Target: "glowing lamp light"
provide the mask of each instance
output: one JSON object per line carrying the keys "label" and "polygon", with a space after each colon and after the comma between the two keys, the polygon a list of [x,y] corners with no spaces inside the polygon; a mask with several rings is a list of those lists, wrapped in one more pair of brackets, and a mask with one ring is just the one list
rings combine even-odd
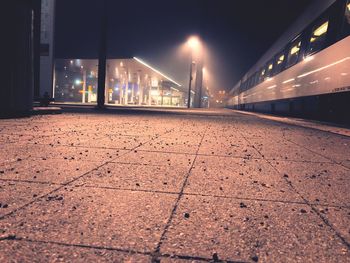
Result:
{"label": "glowing lamp light", "polygon": [[82,84],[82,81],[78,79],[76,81],[75,79],[75,84],[78,85]]}
{"label": "glowing lamp light", "polygon": [[198,37],[194,36],[193,36],[189,38],[188,42],[188,46],[192,49],[196,49],[200,46],[200,42]]}

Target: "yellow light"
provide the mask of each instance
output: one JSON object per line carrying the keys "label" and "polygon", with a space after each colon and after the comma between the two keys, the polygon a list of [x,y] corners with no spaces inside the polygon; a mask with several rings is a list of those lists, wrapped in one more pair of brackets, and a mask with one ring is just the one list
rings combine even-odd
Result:
{"label": "yellow light", "polygon": [[325,34],[326,32],[327,34],[329,22],[328,21],[326,22],[316,29],[313,33],[313,37],[319,37]]}
{"label": "yellow light", "polygon": [[273,68],[273,64],[270,64],[268,68],[270,70],[274,69]]}
{"label": "yellow light", "polygon": [[284,60],[285,56],[283,55],[279,57],[277,64],[280,65]]}
{"label": "yellow light", "polygon": [[293,55],[299,52],[300,50],[301,43],[300,41],[297,45],[293,46],[290,52],[291,55]]}
{"label": "yellow light", "polygon": [[347,11],[350,12],[350,3],[348,4],[347,5]]}

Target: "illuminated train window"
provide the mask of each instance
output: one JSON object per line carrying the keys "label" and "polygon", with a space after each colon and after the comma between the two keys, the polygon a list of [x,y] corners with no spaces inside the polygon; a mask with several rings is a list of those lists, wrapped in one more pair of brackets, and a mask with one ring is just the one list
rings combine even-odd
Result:
{"label": "illuminated train window", "polygon": [[272,77],[273,73],[274,65],[272,60],[271,63],[270,61],[267,65],[266,72],[266,78],[268,78]]}
{"label": "illuminated train window", "polygon": [[323,22],[318,24],[313,28],[312,33],[309,42],[309,46],[307,51],[306,54],[308,55],[316,52],[322,49],[323,48],[325,43],[329,25],[329,21],[328,20],[326,21],[321,21]]}
{"label": "illuminated train window", "polygon": [[275,63],[275,74],[276,74],[280,73],[283,69],[285,62],[285,57],[284,53],[280,53],[280,54],[276,56]]}
{"label": "illuminated train window", "polygon": [[298,39],[293,42],[290,49],[289,49],[287,65],[289,67],[295,65],[298,61],[300,53],[301,47],[301,41],[300,36]]}
{"label": "illuminated train window", "polygon": [[259,83],[263,82],[265,78],[266,69],[264,67],[260,72],[259,79]]}
{"label": "illuminated train window", "polygon": [[345,12],[345,16],[344,27],[343,32],[344,30],[345,35],[350,35],[350,0],[347,3]]}

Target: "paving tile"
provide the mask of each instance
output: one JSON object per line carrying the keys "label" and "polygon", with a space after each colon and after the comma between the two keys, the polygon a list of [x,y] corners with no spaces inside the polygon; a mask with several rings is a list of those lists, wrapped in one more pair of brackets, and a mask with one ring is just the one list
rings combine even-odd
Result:
{"label": "paving tile", "polygon": [[14,235],[19,238],[35,240],[59,242],[69,244],[76,244],[94,246],[112,247],[121,249],[148,252],[153,251],[157,245],[166,223],[172,210],[176,197],[174,195],[112,190],[108,189],[78,188],[65,188],[31,205],[0,221],[0,225],[3,235]]}
{"label": "paving tile", "polygon": [[350,242],[350,208],[348,207],[334,207],[316,206],[317,209],[332,225],[340,234],[342,237],[346,239],[349,244]]}
{"label": "paving tile", "polygon": [[47,243],[20,241],[13,241],[0,241],[0,262],[6,263],[9,262],[36,262],[40,263],[53,262],[75,262],[79,263],[92,262],[128,262],[132,263],[145,262],[151,262],[150,256],[139,254],[102,249],[86,248],[61,245]]}
{"label": "paving tile", "polygon": [[108,161],[114,160],[119,157],[128,152],[127,150],[113,149],[105,149],[84,147],[64,146],[42,145],[33,145],[29,146],[26,146],[26,152],[30,157],[34,157],[48,159],[60,159],[82,161],[89,161],[102,163]]}
{"label": "paving tile", "polygon": [[300,132],[290,137],[292,141],[324,156],[337,162],[342,163],[350,168],[350,137],[335,135],[328,133],[324,132],[320,132],[316,133],[317,132],[310,133]]}
{"label": "paving tile", "polygon": [[250,160],[231,158],[225,158],[215,157],[211,160],[212,157],[204,157],[200,156],[196,160],[194,167],[191,172],[186,186],[184,190],[185,193],[226,196],[229,197],[262,199],[283,201],[304,202],[299,196],[289,185],[284,179],[282,175],[278,174],[266,161],[256,159]]}
{"label": "paving tile", "polygon": [[180,166],[172,167],[162,166],[130,164],[109,163],[86,175],[73,183],[76,185],[110,187],[121,189],[146,190],[153,191],[180,192],[182,186],[186,176],[188,174],[189,168]]}
{"label": "paving tile", "polygon": [[249,139],[250,144],[262,154],[264,158],[276,160],[304,161],[330,162],[329,160],[308,150],[282,139],[279,139],[278,137],[273,140],[259,139]]}
{"label": "paving tile", "polygon": [[97,140],[101,139],[101,136],[94,133],[82,131],[78,132],[69,132],[62,134],[43,137],[38,138],[34,138],[31,142],[31,143],[36,144],[49,145],[58,146],[62,145],[69,146],[83,146],[90,147],[95,145]]}
{"label": "paving tile", "polygon": [[183,154],[170,153],[156,152],[150,152],[137,150],[136,152],[132,151],[122,156],[114,161],[115,162],[124,163],[137,164],[154,165],[174,167],[175,166],[191,167],[194,161],[195,155]]}
{"label": "paving tile", "polygon": [[179,138],[171,138],[173,139],[167,138],[161,138],[157,140],[149,142],[143,145],[139,148],[139,150],[148,151],[169,152],[181,153],[186,154],[196,154],[197,151],[199,146],[200,140],[194,141],[188,138],[183,138],[177,137]]}
{"label": "paving tile", "polygon": [[[16,143],[2,143],[0,149],[0,165],[7,163],[17,161],[17,159],[24,159],[29,157],[30,156],[30,152],[32,148],[32,145],[20,145]],[[1,166],[0,166],[0,170],[1,170]]]}
{"label": "paving tile", "polygon": [[228,156],[237,157],[244,157],[249,158],[253,157],[257,158],[261,158],[260,154],[242,138],[238,139],[235,138],[231,139],[224,137],[218,137],[206,136],[203,141],[201,145],[199,150],[199,154],[210,155]]}
{"label": "paving tile", "polygon": [[348,206],[350,199],[350,173],[348,169],[336,164],[324,163],[294,162],[276,161],[272,163],[283,176],[287,175],[289,180],[299,193],[311,203],[331,205]]}
{"label": "paving tile", "polygon": [[161,248],[161,253],[211,258],[215,252],[220,260],[245,261],[252,261],[253,257],[258,257],[259,262],[348,262],[350,254],[348,249],[335,234],[332,229],[324,225],[323,221],[305,205],[275,203],[265,202],[248,202],[219,198],[184,196],[179,205],[174,218]]}
{"label": "paving tile", "polygon": [[57,185],[45,184],[26,183],[22,182],[6,181],[0,181],[0,217],[32,201],[36,198],[42,195],[49,193],[53,190],[58,187]]}
{"label": "paving tile", "polygon": [[[143,137],[137,136],[139,137],[124,136],[114,135],[110,135],[108,136],[103,136],[96,140],[89,140],[87,146],[92,147],[106,148],[119,149],[132,149],[136,147],[140,146],[150,140],[151,139],[147,137]],[[88,142],[84,142],[85,145]]]}
{"label": "paving tile", "polygon": [[21,180],[37,182],[62,183],[65,183],[88,172],[97,167],[101,164],[97,162],[86,161],[82,161],[63,159],[53,159],[30,158],[3,165],[0,172],[0,178],[3,179]]}

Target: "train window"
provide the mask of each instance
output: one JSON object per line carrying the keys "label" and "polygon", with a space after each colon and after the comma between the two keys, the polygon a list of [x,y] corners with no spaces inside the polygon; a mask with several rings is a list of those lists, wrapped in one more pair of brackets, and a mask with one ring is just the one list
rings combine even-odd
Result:
{"label": "train window", "polygon": [[286,58],[285,57],[285,53],[283,52],[276,56],[275,63],[275,74],[279,74],[283,69],[285,62]]}
{"label": "train window", "polygon": [[290,47],[288,55],[287,66],[290,67],[294,65],[298,62],[299,57],[301,48],[301,38],[299,37],[298,39],[293,42],[292,43],[291,47]]}
{"label": "train window", "polygon": [[273,72],[274,66],[273,61],[272,61],[267,64],[266,73],[266,78],[269,78],[273,76]]}
{"label": "train window", "polygon": [[343,29],[344,36],[350,35],[350,0],[348,1],[347,1],[345,13],[345,18]]}
{"label": "train window", "polygon": [[319,23],[312,29],[312,33],[309,41],[309,45],[307,50],[306,55],[309,55],[314,53],[322,49],[323,48],[326,41],[327,32],[328,32],[329,21],[327,20],[320,23]]}
{"label": "train window", "polygon": [[259,83],[263,82],[265,78],[266,69],[264,68],[262,69],[261,70],[259,74]]}
{"label": "train window", "polygon": [[257,85],[257,77],[258,73],[256,72],[255,72],[252,77],[252,85],[253,87]]}

